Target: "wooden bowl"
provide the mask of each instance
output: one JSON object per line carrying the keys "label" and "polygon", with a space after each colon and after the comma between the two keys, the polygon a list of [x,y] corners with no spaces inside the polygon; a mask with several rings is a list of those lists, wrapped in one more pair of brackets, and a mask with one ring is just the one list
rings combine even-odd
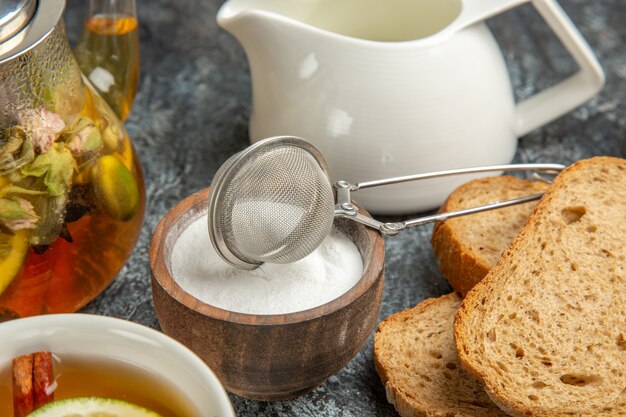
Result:
{"label": "wooden bowl", "polygon": [[174,280],[171,274],[171,255],[174,244],[182,232],[195,220],[207,214],[208,188],[186,198],[166,214],[157,227],[152,239],[150,250],[150,263],[154,304],[162,330],[196,352],[218,376],[228,390],[243,397],[261,400],[281,400],[295,397],[311,390],[345,366],[362,347],[376,326],[383,293],[384,247],[382,238],[378,232],[349,220],[338,219],[334,225],[354,241],[364,260],[364,273],[355,286],[335,300],[311,309],[287,314],[260,315],[232,312],[204,303],[183,290]]}

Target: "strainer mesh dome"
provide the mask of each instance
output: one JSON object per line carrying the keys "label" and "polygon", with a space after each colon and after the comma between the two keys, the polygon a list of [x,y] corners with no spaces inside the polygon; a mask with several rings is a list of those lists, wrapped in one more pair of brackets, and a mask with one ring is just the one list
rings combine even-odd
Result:
{"label": "strainer mesh dome", "polygon": [[247,262],[289,263],[299,260],[315,250],[331,230],[334,216],[334,199],[332,187],[328,178],[314,157],[306,150],[297,146],[283,144],[260,149],[236,167],[237,171],[229,184],[223,184],[226,188],[222,202],[219,207],[218,219],[226,245],[235,256]]}

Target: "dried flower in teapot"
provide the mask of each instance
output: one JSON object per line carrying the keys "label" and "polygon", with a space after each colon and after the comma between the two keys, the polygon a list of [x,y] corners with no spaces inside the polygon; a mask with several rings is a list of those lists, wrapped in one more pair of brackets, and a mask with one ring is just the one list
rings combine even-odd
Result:
{"label": "dried flower in teapot", "polygon": [[20,172],[25,176],[43,177],[43,181],[50,196],[59,196],[66,193],[71,184],[71,179],[74,171],[77,167],[76,162],[69,149],[62,143],[56,143],[48,151],[37,156],[33,162],[23,167]]}
{"label": "dried flower in teapot", "polygon": [[31,139],[20,125],[11,128],[6,128],[0,141],[0,175],[4,175],[14,171],[33,160],[35,155]]}
{"label": "dried flower in teapot", "polygon": [[22,198],[16,197],[10,197],[8,198],[0,198],[0,231],[7,233],[12,233],[20,230],[31,229],[35,229],[39,217],[37,216],[31,203]]}
{"label": "dried flower in teapot", "polygon": [[102,145],[102,134],[92,119],[86,116],[82,116],[78,120],[64,135],[68,137],[67,141],[67,145],[73,156],[77,158],[88,157],[84,159],[90,159],[89,156],[95,155]]}
{"label": "dried flower in teapot", "polygon": [[19,115],[19,122],[22,128],[28,133],[32,140],[35,151],[39,153],[47,152],[55,141],[58,138],[65,127],[65,123],[58,114],[54,113],[43,108],[38,110],[31,109],[25,110]]}
{"label": "dried flower in teapot", "polygon": [[97,122],[98,127],[102,133],[102,138],[105,148],[109,151],[121,151],[123,147],[123,139],[124,137],[121,128],[120,124],[115,120],[111,120],[105,116]]}

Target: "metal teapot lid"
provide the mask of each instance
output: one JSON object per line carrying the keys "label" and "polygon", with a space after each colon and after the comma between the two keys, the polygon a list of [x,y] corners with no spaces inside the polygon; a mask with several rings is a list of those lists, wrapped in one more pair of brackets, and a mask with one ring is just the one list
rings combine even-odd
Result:
{"label": "metal teapot lid", "polygon": [[0,64],[21,55],[34,47],[49,35],[61,20],[65,5],[65,0],[0,0]]}
{"label": "metal teapot lid", "polygon": [[0,0],[0,42],[4,42],[12,37],[23,29],[31,19],[36,9],[37,4],[37,0]]}

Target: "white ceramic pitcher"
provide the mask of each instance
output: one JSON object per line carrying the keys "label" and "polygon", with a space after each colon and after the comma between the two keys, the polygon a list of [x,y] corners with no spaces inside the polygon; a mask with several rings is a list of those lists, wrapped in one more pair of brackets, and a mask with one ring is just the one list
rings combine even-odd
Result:
{"label": "white ceramic pitcher", "polygon": [[[305,138],[320,149],[328,161],[333,178],[359,182],[437,170],[507,163],[512,160],[519,137],[575,108],[597,93],[604,83],[604,75],[590,48],[555,0],[533,0],[532,4],[554,31],[580,67],[578,72],[556,85],[516,104],[502,54],[483,20],[529,0],[227,0],[218,13],[218,23],[235,36],[244,47],[250,64],[253,91],[253,110],[250,122],[250,137],[252,142],[274,135],[293,135]],[[457,186],[469,177],[448,178],[397,185],[359,192],[359,202],[372,212],[382,214],[399,214],[434,208]]]}

